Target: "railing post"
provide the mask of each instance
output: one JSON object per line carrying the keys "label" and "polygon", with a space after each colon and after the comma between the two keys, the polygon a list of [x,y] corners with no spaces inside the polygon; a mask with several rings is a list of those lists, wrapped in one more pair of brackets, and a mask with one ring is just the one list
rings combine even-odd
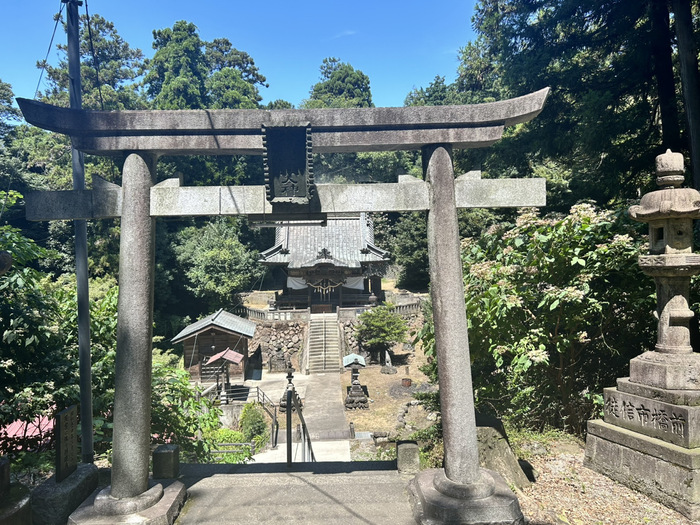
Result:
{"label": "railing post", "polygon": [[293,389],[287,389],[286,394],[286,426],[287,448],[287,468],[291,467],[292,461],[292,419],[293,397]]}
{"label": "railing post", "polygon": [[306,463],[306,430],[305,425],[302,425],[301,431],[302,453],[302,463]]}

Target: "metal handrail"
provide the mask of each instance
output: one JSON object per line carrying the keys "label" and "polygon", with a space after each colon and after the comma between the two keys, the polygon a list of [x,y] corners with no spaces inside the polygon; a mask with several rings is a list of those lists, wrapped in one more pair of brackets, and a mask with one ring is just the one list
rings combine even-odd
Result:
{"label": "metal handrail", "polygon": [[326,363],[327,357],[327,337],[326,328],[327,330],[326,324],[326,320],[325,316],[322,320],[323,334],[323,369],[325,371],[327,367],[327,361]]}
{"label": "metal handrail", "polygon": [[[277,419],[277,406],[267,395],[267,394],[258,387],[256,387],[257,400],[272,419],[271,426],[271,435],[270,437],[272,449],[277,448],[278,439],[279,423]],[[266,403],[272,407],[273,411],[270,411],[266,405]]]}
{"label": "metal handrail", "polygon": [[302,409],[300,401],[293,384],[286,392],[286,397],[287,405],[286,411],[287,427],[286,431],[287,439],[287,467],[291,467],[293,461],[292,448],[292,414],[295,409],[300,418],[301,424],[302,462],[306,462],[307,446],[311,463],[316,461],[309,433],[302,413]]}

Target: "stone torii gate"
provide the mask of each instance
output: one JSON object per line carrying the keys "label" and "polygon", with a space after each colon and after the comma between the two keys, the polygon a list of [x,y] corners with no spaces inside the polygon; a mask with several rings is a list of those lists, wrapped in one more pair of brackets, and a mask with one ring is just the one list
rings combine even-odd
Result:
{"label": "stone torii gate", "polygon": [[[269,110],[91,111],[60,108],[25,99],[17,100],[28,123],[70,136],[76,149],[92,155],[125,155],[121,187],[94,177],[92,190],[35,193],[27,196],[27,218],[33,220],[121,218],[119,289],[114,417],[112,483],[94,503],[97,514],[115,516],[152,507],[164,491],[158,486],[149,489],[149,460],[155,217],[219,215],[243,215],[268,221],[323,218],[329,214],[351,212],[428,210],[428,244],[445,454],[444,468],[422,472],[411,483],[413,509],[418,522],[523,523],[517,500],[497,474],[479,468],[457,217],[457,208],[544,206],[546,185],[543,179],[483,179],[473,173],[454,178],[452,149],[486,147],[500,139],[505,127],[532,120],[543,108],[548,88],[529,95],[495,103],[459,106],[298,110]],[[424,181],[403,176],[399,183],[362,185],[313,184],[312,153],[408,150],[422,150]],[[155,184],[156,165],[159,155],[263,155],[266,174],[266,186],[186,187],[177,178]]]}

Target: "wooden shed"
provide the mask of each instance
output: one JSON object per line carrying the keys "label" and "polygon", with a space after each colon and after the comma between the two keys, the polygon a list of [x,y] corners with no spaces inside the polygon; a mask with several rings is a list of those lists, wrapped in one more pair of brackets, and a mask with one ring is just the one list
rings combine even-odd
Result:
{"label": "wooden shed", "polygon": [[248,360],[248,342],[254,335],[256,326],[253,322],[220,309],[216,312],[186,327],[172,339],[172,343],[182,343],[184,347],[184,367],[189,371],[191,379],[203,383],[217,383],[219,378],[223,383],[227,377],[244,379],[246,367]]}

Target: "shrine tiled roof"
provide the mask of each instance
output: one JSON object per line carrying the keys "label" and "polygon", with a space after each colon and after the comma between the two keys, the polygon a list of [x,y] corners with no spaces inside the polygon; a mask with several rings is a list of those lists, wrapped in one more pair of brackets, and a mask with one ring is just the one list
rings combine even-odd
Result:
{"label": "shrine tiled roof", "polygon": [[311,268],[319,264],[332,264],[339,267],[358,268],[370,263],[388,263],[390,253],[374,245],[373,223],[363,212],[362,214],[345,217],[329,217],[325,226],[316,225],[282,226],[277,228],[275,245],[260,254],[261,263],[269,265],[282,265],[291,268]]}
{"label": "shrine tiled roof", "polygon": [[216,312],[186,327],[171,340],[172,343],[178,343],[188,338],[212,328],[217,328],[224,331],[252,338],[254,334],[256,326],[254,322],[248,320],[221,309]]}

